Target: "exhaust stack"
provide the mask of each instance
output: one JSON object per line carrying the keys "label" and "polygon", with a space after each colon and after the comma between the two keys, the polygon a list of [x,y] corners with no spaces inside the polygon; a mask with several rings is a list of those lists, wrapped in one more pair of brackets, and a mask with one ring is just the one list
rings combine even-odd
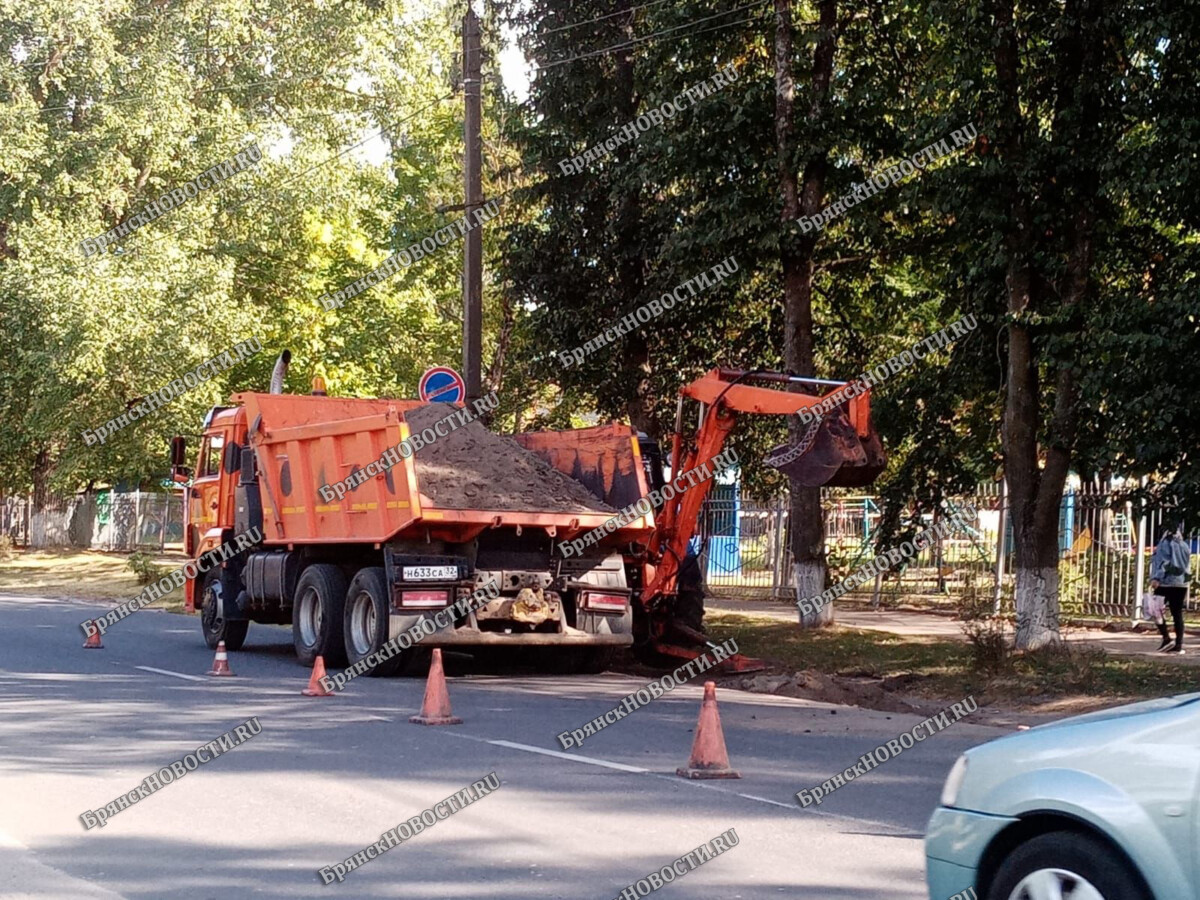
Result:
{"label": "exhaust stack", "polygon": [[278,358],[274,367],[270,383],[269,393],[274,394],[282,394],[284,383],[291,357],[290,350],[285,349]]}

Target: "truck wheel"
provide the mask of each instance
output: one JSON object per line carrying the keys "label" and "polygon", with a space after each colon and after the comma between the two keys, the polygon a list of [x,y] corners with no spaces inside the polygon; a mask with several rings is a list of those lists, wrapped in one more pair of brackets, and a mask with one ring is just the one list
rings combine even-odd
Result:
{"label": "truck wheel", "polygon": [[609,647],[590,647],[583,651],[583,657],[576,671],[581,674],[599,674],[612,665],[612,661],[617,658],[617,648]]}
{"label": "truck wheel", "polygon": [[[386,576],[383,567],[368,567],[360,570],[351,582],[347,592],[344,613],[344,625],[345,647],[348,664],[352,665],[376,652],[388,641],[389,629],[389,606]],[[383,676],[394,674],[403,664],[408,654],[401,652],[369,669],[366,674],[373,676]]]}
{"label": "truck wheel", "polygon": [[224,641],[227,650],[236,651],[242,648],[250,624],[248,620],[218,620],[217,615],[217,599],[222,589],[218,570],[211,570],[205,575],[201,588],[201,625],[206,644],[211,649],[215,650],[219,642]]}
{"label": "truck wheel", "polygon": [[615,648],[609,647],[593,647],[579,650],[579,658],[575,670],[578,674],[599,674],[610,667],[615,657]]}
{"label": "truck wheel", "polygon": [[343,635],[343,612],[346,594],[346,580],[339,567],[327,564],[312,564],[305,569],[297,584],[292,614],[293,640],[298,658],[305,666],[312,666],[317,656],[321,655],[328,666],[342,667],[346,663]]}
{"label": "truck wheel", "polygon": [[615,656],[615,648],[606,647],[562,648],[545,648],[544,653],[538,655],[537,663],[539,668],[554,674],[598,674],[610,667]]}

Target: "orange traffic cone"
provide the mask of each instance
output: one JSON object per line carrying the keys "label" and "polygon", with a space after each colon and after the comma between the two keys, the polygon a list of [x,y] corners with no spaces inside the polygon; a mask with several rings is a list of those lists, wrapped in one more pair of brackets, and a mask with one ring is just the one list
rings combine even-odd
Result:
{"label": "orange traffic cone", "polygon": [[[85,643],[81,646],[85,649],[102,649],[103,647],[99,630],[97,628],[91,635],[86,638]],[[95,620],[92,620],[91,624],[95,627]]]}
{"label": "orange traffic cone", "polygon": [[228,659],[224,641],[219,641],[214,660],[213,667],[207,674],[211,676],[233,676],[234,674],[229,666]]}
{"label": "orange traffic cone", "polygon": [[453,716],[444,675],[440,648],[434,648],[421,712],[409,719],[410,723],[426,725],[447,725],[462,724],[463,719]]}
{"label": "orange traffic cone", "polygon": [[704,687],[703,699],[690,758],[686,767],[677,768],[677,775],[693,779],[740,778],[740,774],[730,766],[717,706],[714,681],[706,681]]}
{"label": "orange traffic cone", "polygon": [[326,689],[321,679],[326,678],[326,673],[323,656],[318,655],[315,660],[308,686],[300,692],[305,696],[320,697],[333,696],[333,692]]}

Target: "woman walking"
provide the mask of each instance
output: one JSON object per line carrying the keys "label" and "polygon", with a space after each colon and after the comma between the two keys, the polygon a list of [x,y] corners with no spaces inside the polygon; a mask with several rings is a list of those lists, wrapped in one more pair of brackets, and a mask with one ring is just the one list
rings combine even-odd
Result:
{"label": "woman walking", "polygon": [[1183,653],[1183,608],[1187,595],[1190,570],[1190,551],[1183,537],[1183,522],[1179,521],[1165,526],[1165,531],[1156,548],[1151,561],[1151,587],[1154,592],[1164,597],[1173,619],[1175,638],[1173,646],[1165,622],[1160,624],[1163,641],[1159,649],[1169,653]]}

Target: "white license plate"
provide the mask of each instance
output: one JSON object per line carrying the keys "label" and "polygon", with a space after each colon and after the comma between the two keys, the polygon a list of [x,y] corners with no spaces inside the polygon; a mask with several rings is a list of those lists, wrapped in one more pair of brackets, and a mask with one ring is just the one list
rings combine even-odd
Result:
{"label": "white license plate", "polygon": [[458,580],[458,566],[403,566],[402,571],[403,580]]}

